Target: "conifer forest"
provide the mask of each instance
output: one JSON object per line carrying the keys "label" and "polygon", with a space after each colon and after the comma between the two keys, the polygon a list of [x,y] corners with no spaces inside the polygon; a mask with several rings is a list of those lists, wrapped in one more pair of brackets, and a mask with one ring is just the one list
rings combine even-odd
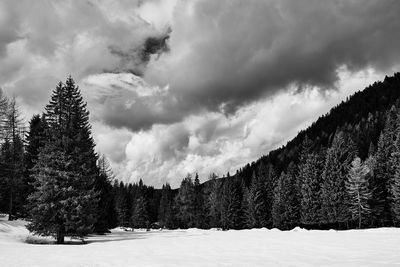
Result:
{"label": "conifer forest", "polygon": [[322,116],[285,145],[242,167],[234,173],[218,176],[212,172],[203,184],[196,173],[183,177],[179,188],[172,188],[168,183],[159,188],[148,186],[141,180],[137,183],[125,183],[116,179],[106,157],[96,153],[89,120],[89,111],[78,86],[71,76],[56,85],[42,114],[33,115],[28,125],[24,125],[17,101],[2,94],[0,100],[1,114],[0,193],[0,211],[9,214],[9,220],[25,218],[29,221],[28,230],[37,235],[52,236],[61,244],[66,236],[84,237],[92,233],[106,233],[114,227],[157,229],[215,228],[228,229],[277,228],[287,231],[298,226],[308,229],[346,229],[400,226],[400,72],[357,92]]}

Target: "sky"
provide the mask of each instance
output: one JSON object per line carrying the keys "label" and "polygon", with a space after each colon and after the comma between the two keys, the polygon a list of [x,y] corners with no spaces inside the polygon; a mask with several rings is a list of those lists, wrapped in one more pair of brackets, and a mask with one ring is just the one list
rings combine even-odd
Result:
{"label": "sky", "polygon": [[136,182],[142,179],[146,184],[158,187],[167,182],[176,188],[187,173],[197,173],[204,182],[212,172],[222,176],[228,172],[233,173],[242,166],[283,145],[320,116],[358,90],[399,70],[400,62],[400,1],[396,0],[190,0],[96,0],[78,1],[40,0],[36,1],[24,0],[14,1],[0,0],[0,86],[7,95],[16,97],[26,123],[34,113],[41,113],[58,81],[64,81],[70,74],[74,78],[87,102],[97,151],[107,157],[117,178],[126,182]]}

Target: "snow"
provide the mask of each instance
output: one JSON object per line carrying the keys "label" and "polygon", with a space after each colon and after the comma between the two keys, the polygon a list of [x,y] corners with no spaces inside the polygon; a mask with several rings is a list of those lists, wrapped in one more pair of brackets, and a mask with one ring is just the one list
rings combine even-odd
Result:
{"label": "snow", "polygon": [[0,218],[0,266],[7,266],[322,266],[391,266],[400,265],[400,229],[392,228],[385,228],[362,230],[336,231],[319,231],[296,228],[291,231],[284,231],[263,229],[219,231],[217,229],[207,230],[192,229],[184,230],[153,230],[148,232],[144,230],[125,231],[120,228],[114,229],[112,233],[104,236],[98,235],[89,237],[85,245],[76,240],[66,245],[30,244],[26,243],[27,239],[39,242],[48,242],[53,239],[32,237],[24,227],[25,221],[14,221],[10,222]]}

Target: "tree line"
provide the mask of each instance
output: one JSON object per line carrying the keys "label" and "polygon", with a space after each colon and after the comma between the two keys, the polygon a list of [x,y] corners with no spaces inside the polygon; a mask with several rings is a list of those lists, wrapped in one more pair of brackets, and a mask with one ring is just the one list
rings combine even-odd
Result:
{"label": "tree line", "polygon": [[[330,228],[343,229],[388,226],[399,226],[400,220],[399,156],[400,148],[400,74],[396,73],[393,77],[386,77],[383,82],[377,82],[360,92],[356,93],[324,115],[285,146],[273,151],[256,161],[241,168],[233,175],[228,174],[220,179],[212,173],[207,182],[201,184],[196,173],[194,178],[189,174],[183,179],[179,189],[173,189],[166,183],[161,190],[146,200],[152,203],[159,202],[158,215],[154,215],[154,203],[152,215],[146,217],[149,223],[157,222],[161,227],[174,228],[185,228],[189,227],[235,229],[259,227],[290,229],[296,226],[300,226],[312,229],[326,229]],[[131,185],[119,183],[119,190],[129,195]],[[135,218],[130,215],[134,213],[134,206],[132,211],[126,210],[127,216],[133,222]],[[145,201],[135,202],[135,197],[132,195],[134,205],[147,205]],[[124,220],[126,226],[134,226],[128,220]],[[121,213],[121,206],[116,205],[116,209]],[[140,226],[145,228],[147,223]]]}
{"label": "tree line", "polygon": [[286,145],[241,168],[233,175],[228,174],[221,177],[211,173],[206,183],[201,183],[198,174],[189,174],[183,179],[179,188],[173,190],[168,183],[159,189],[144,185],[141,180],[137,183],[124,183],[115,179],[106,158],[96,154],[89,121],[89,113],[80,91],[71,77],[57,85],[42,115],[34,115],[26,129],[15,101],[0,94],[1,143],[0,150],[0,211],[9,213],[9,220],[18,217],[29,218],[28,229],[36,234],[54,236],[58,243],[63,243],[65,236],[83,237],[92,232],[104,233],[116,226],[139,228],[162,227],[171,229],[188,227],[233,229],[256,228],[260,227],[290,229],[296,226],[317,229],[335,228],[342,229],[400,225],[400,74],[396,74],[355,94],[320,118]]}

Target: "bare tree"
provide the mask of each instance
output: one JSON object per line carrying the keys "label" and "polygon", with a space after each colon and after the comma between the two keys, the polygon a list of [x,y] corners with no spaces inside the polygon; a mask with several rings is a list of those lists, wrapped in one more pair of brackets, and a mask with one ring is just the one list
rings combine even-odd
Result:
{"label": "bare tree", "polygon": [[362,222],[362,216],[368,214],[370,210],[368,202],[371,197],[371,193],[368,186],[368,182],[366,177],[369,172],[369,168],[361,162],[360,158],[356,157],[352,162],[352,166],[349,172],[348,179],[346,183],[346,187],[350,198],[350,210],[354,218],[358,218],[359,224],[359,228],[361,228]]}
{"label": "bare tree", "polygon": [[19,183],[22,179],[23,171],[23,145],[24,131],[23,122],[19,108],[16,102],[15,97],[10,101],[6,101],[6,109],[5,113],[1,122],[1,128],[2,136],[4,141],[9,143],[9,152],[8,150],[9,158],[3,163],[7,171],[7,179],[9,187],[9,220],[13,220],[13,215],[14,203],[16,188]]}

